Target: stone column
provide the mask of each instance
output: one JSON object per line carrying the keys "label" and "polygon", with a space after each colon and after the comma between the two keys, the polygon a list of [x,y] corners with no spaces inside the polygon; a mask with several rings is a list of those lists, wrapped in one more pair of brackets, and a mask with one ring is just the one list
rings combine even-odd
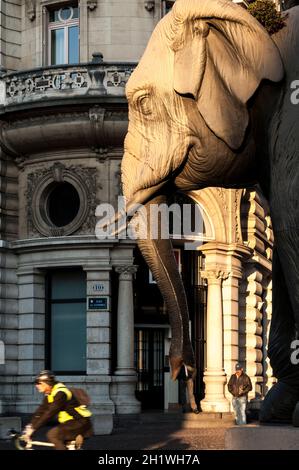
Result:
{"label": "stone column", "polygon": [[118,303],[117,322],[117,367],[115,373],[117,375],[136,375],[134,367],[134,318],[132,277],[137,269],[135,266],[121,266],[115,268],[119,275]]}
{"label": "stone column", "polygon": [[223,320],[222,297],[222,280],[227,278],[228,274],[219,270],[202,272],[202,276],[206,278],[208,282],[207,315],[207,366],[204,373],[205,391],[205,398],[201,402],[201,407],[204,412],[228,412],[230,407],[228,402],[224,395],[224,386],[227,380],[223,365]]}
{"label": "stone column", "polygon": [[120,414],[133,413],[138,413],[140,410],[140,403],[135,399],[136,372],[134,368],[134,319],[133,296],[133,291],[132,278],[138,267],[130,265],[116,267],[116,271],[119,275],[118,303],[117,320],[117,366],[115,372],[113,392],[113,398],[116,408],[116,412]]}

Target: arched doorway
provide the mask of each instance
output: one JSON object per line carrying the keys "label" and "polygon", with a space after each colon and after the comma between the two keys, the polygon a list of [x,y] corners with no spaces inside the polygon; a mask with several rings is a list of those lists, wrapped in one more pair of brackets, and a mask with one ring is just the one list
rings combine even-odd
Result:
{"label": "arched doorway", "polygon": [[[166,308],[159,290],[137,247],[135,253],[135,262],[139,267],[134,283],[135,321],[135,365],[138,377],[136,395],[141,402],[143,409],[156,408],[161,409],[166,408],[179,402],[178,385],[171,383],[168,360],[169,338],[169,322]],[[204,395],[203,373],[205,365],[206,317],[206,300],[207,290],[205,282],[200,275],[204,262],[199,246],[211,235],[211,223],[204,209],[192,199],[179,193],[172,198],[169,205],[176,204],[183,210],[185,205],[191,206],[191,216],[193,220],[196,216],[195,210],[199,212],[201,222],[201,231],[195,232],[191,222],[189,233],[184,226],[184,221],[182,216],[179,222],[174,220],[176,214],[171,215],[169,223],[170,235],[172,239],[174,252],[186,291],[190,315],[190,332],[196,359],[197,373],[195,388],[195,392],[198,404]]]}

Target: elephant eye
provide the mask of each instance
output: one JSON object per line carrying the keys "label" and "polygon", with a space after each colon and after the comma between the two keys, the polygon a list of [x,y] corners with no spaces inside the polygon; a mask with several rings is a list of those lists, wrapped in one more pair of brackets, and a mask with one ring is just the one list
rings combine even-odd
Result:
{"label": "elephant eye", "polygon": [[152,109],[150,95],[147,93],[143,92],[139,92],[134,96],[134,100],[136,108],[143,114],[146,115],[152,114]]}
{"label": "elephant eye", "polygon": [[139,101],[139,106],[141,110],[144,115],[148,115],[152,113],[151,104],[149,96],[143,96]]}

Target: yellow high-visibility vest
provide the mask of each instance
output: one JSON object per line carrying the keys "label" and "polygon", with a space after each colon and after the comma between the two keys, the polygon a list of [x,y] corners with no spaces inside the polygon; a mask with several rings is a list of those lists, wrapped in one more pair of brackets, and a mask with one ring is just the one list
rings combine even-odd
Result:
{"label": "yellow high-visibility vest", "polygon": [[[58,392],[62,392],[66,394],[67,400],[68,402],[72,397],[72,392],[62,383],[58,383],[53,386],[53,387],[50,394],[48,395],[47,396],[48,403],[53,403],[55,397]],[[70,420],[72,420],[75,418],[65,411],[60,411],[58,415],[58,420],[60,423],[64,423]],[[81,405],[79,406],[74,408],[77,412],[79,414],[83,417],[90,417],[92,414],[86,407],[85,405]]]}

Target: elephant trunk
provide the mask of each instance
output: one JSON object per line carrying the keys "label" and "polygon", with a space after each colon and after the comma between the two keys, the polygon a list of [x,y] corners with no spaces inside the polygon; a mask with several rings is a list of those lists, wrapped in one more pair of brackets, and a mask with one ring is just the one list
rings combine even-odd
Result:
{"label": "elephant trunk", "polygon": [[177,378],[182,365],[184,364],[195,373],[195,362],[194,355],[189,336],[189,316],[186,296],[185,291],[174,255],[170,239],[162,239],[158,235],[158,239],[151,239],[151,229],[150,210],[152,205],[166,203],[166,196],[160,195],[150,201],[145,205],[147,221],[147,238],[138,240],[138,246],[155,279],[166,304],[170,322],[172,335],[171,346],[169,355],[173,381]]}
{"label": "elephant trunk", "polygon": [[117,237],[121,232],[127,228],[128,223],[128,219],[132,218],[136,212],[137,212],[141,205],[145,203],[151,198],[153,194],[157,193],[161,187],[165,185],[166,181],[164,181],[150,188],[142,189],[136,192],[134,196],[127,203],[124,209],[119,211],[109,220],[104,219],[103,223],[99,222],[97,225],[97,231],[104,230],[107,234],[107,228],[110,237]]}

